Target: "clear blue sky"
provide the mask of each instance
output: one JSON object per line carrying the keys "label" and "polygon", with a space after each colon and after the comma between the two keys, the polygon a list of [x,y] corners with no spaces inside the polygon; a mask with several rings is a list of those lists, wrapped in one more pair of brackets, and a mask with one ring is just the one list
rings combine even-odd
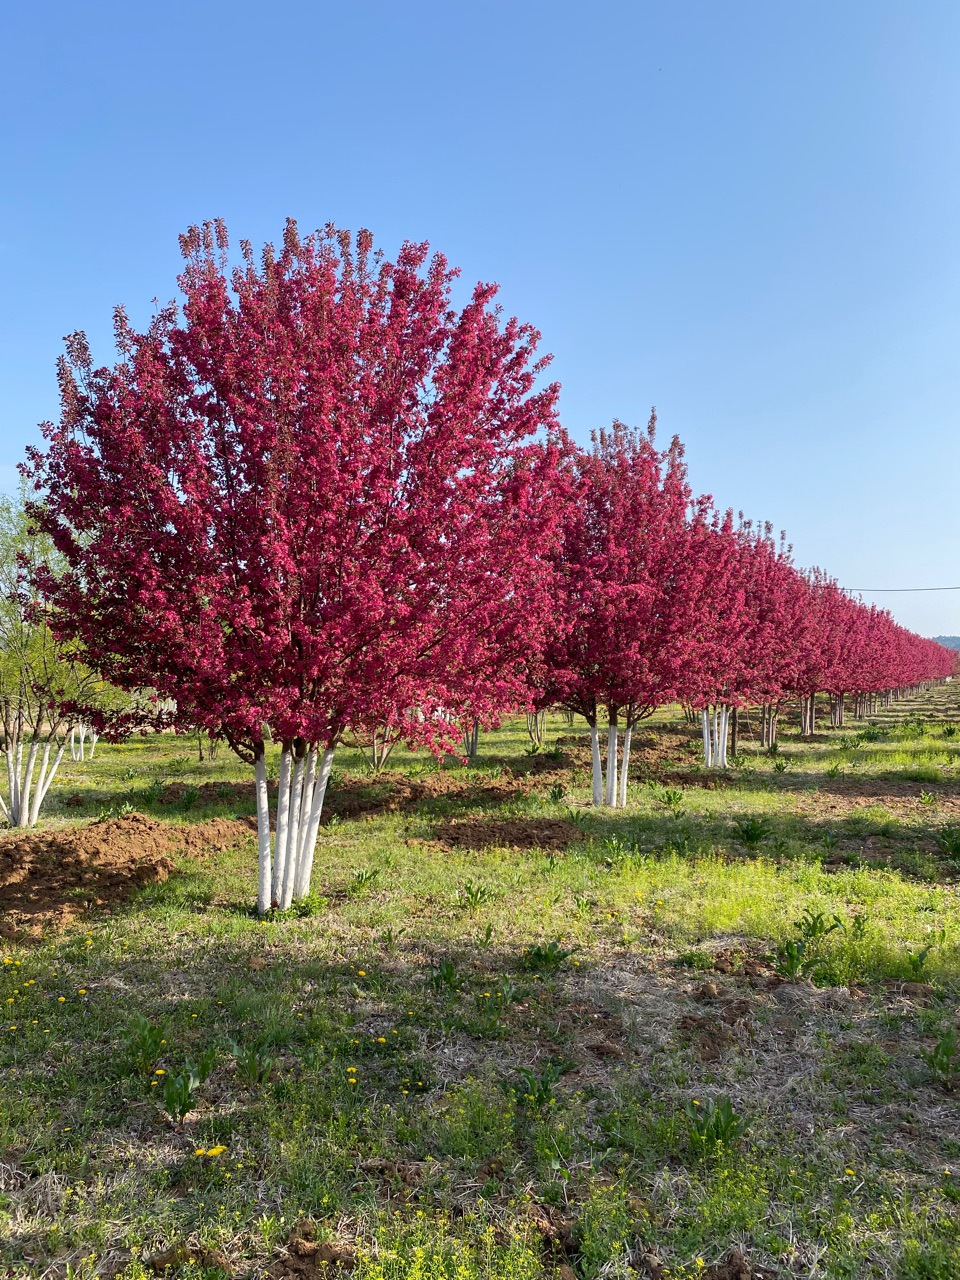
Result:
{"label": "clear blue sky", "polygon": [[[959,585],[960,379],[960,5],[954,0],[642,0],[636,3],[429,2],[277,3],[56,3],[6,4],[0,24],[0,264],[0,488],[15,486],[14,468],[41,419],[56,414],[55,362],[65,332],[86,328],[99,358],[110,358],[110,311],[118,301],[143,321],[153,298],[173,296],[178,233],[192,222],[222,215],[236,238],[277,239],[287,214],[309,229],[328,221],[370,228],[389,253],[405,238],[428,239],[474,280],[498,280],[506,307],[540,327],[561,383],[563,421],[579,441],[615,416],[641,423],[656,402],[663,433],[683,438],[695,487],[788,531],[799,564],[820,564],[852,588]],[[876,596],[918,631],[960,633],[960,594]]]}

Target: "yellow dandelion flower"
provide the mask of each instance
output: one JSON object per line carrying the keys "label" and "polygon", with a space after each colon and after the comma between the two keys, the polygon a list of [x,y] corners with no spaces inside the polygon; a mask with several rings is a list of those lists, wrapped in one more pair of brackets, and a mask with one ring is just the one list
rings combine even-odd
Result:
{"label": "yellow dandelion flower", "polygon": [[216,1157],[224,1153],[227,1149],[225,1145],[218,1145],[208,1149],[207,1154],[210,1157]]}
{"label": "yellow dandelion flower", "polygon": [[58,998],[58,1002],[62,1003],[65,1002],[65,997],[61,996],[59,997]]}
{"label": "yellow dandelion flower", "polygon": [[162,1075],[166,1074],[166,1073],[165,1069],[159,1069],[159,1068],[155,1070],[155,1075]]}
{"label": "yellow dandelion flower", "polygon": [[367,976],[367,975],[366,971],[361,969],[362,970],[358,970],[358,976],[363,977]]}
{"label": "yellow dandelion flower", "polygon": [[845,1173],[850,1176],[855,1176],[855,1173],[853,1169],[849,1167],[845,1169]]}
{"label": "yellow dandelion flower", "polygon": [[83,995],[87,994],[87,989],[78,989],[78,993],[79,995]]}
{"label": "yellow dandelion flower", "polygon": [[203,1156],[207,1155],[207,1150],[204,1148],[196,1148],[194,1151],[194,1155],[199,1156]]}

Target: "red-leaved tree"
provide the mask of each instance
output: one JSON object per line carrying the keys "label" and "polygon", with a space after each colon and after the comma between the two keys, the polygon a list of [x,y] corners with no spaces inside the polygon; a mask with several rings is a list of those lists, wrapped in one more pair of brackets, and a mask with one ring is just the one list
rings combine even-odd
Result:
{"label": "red-leaved tree", "polygon": [[[76,643],[84,660],[122,689],[148,687],[175,701],[179,722],[222,735],[255,769],[259,842],[259,909],[286,905],[309,891],[313,856],[334,751],[344,734],[389,725],[433,749],[454,746],[457,720],[526,704],[525,673],[546,627],[557,504],[549,500],[561,450],[555,436],[556,385],[538,387],[537,333],[494,307],[495,285],[478,285],[462,311],[451,306],[452,269],[423,244],[406,244],[393,264],[374,253],[369,232],[352,237],[331,227],[303,239],[290,221],[279,252],[268,245],[258,263],[245,242],[242,264],[231,269],[223,224],[207,224],[183,236],[182,304],[164,307],[145,332],[135,332],[120,309],[115,324],[119,363],[95,369],[82,333],[70,338],[60,368],[62,419],[43,428],[48,447],[32,451],[25,472],[37,491],[32,518],[54,541],[68,569],[39,579],[53,632]],[[269,737],[281,744],[276,833],[272,841],[264,744]]]}
{"label": "red-leaved tree", "polygon": [[[558,585],[552,638],[546,650],[547,665],[540,700],[542,705],[559,704],[584,717],[591,730],[594,804],[625,805],[632,732],[637,723],[659,706],[679,696],[697,636],[698,603],[710,564],[700,552],[711,534],[708,502],[692,502],[679,440],[662,452],[655,447],[655,413],[643,433],[618,422],[594,436],[592,449],[572,454],[572,496],[564,503],[563,540],[557,554]],[[599,735],[602,711],[607,717],[607,773],[604,787]],[[618,761],[619,728],[624,730],[622,759]]]}

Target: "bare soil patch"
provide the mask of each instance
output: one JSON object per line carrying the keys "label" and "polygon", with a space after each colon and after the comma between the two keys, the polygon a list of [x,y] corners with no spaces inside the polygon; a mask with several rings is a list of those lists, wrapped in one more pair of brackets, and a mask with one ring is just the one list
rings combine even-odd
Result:
{"label": "bare soil patch", "polygon": [[[453,772],[439,771],[416,778],[389,771],[377,775],[351,774],[339,775],[328,791],[324,806],[324,823],[334,816],[342,819],[412,811],[427,800],[447,798],[467,804],[487,803],[494,805],[530,791],[532,784],[530,779],[516,780],[512,776],[481,782]],[[165,786],[160,794],[160,804],[177,806],[187,800],[196,805],[215,805],[228,801],[247,804],[252,808],[255,802],[254,782],[208,782],[196,786],[178,781]],[[270,794],[276,795],[276,781],[270,781]]]}
{"label": "bare soil patch", "polygon": [[267,1271],[270,1280],[321,1280],[325,1277],[345,1274],[353,1269],[355,1258],[353,1249],[347,1244],[338,1245],[328,1241],[317,1241],[316,1236],[316,1225],[311,1219],[305,1219],[295,1225],[280,1255]]}
{"label": "bare soil patch", "polygon": [[563,819],[544,818],[503,820],[467,819],[443,823],[436,829],[435,839],[446,846],[476,850],[499,848],[561,850],[583,837],[580,829],[573,823]]}
{"label": "bare soil patch", "polygon": [[174,867],[171,855],[180,850],[197,856],[233,847],[249,837],[254,828],[252,820],[217,819],[188,826],[175,826],[135,813],[81,827],[56,830],[9,833],[0,839],[0,937],[34,937],[47,927],[64,928],[86,909],[109,910],[142,885],[165,882]]}

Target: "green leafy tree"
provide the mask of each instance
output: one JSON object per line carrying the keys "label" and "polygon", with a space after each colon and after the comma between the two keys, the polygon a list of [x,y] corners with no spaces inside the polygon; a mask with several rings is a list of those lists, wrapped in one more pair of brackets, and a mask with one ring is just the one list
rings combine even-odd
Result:
{"label": "green leafy tree", "polygon": [[92,720],[120,712],[130,699],[76,660],[67,648],[55,642],[27,582],[30,569],[42,561],[50,564],[54,554],[47,539],[33,536],[22,507],[10,498],[0,498],[0,709],[5,779],[0,773],[0,811],[12,827],[28,827],[36,825],[44,800],[60,766],[70,735],[82,724],[89,734]]}

